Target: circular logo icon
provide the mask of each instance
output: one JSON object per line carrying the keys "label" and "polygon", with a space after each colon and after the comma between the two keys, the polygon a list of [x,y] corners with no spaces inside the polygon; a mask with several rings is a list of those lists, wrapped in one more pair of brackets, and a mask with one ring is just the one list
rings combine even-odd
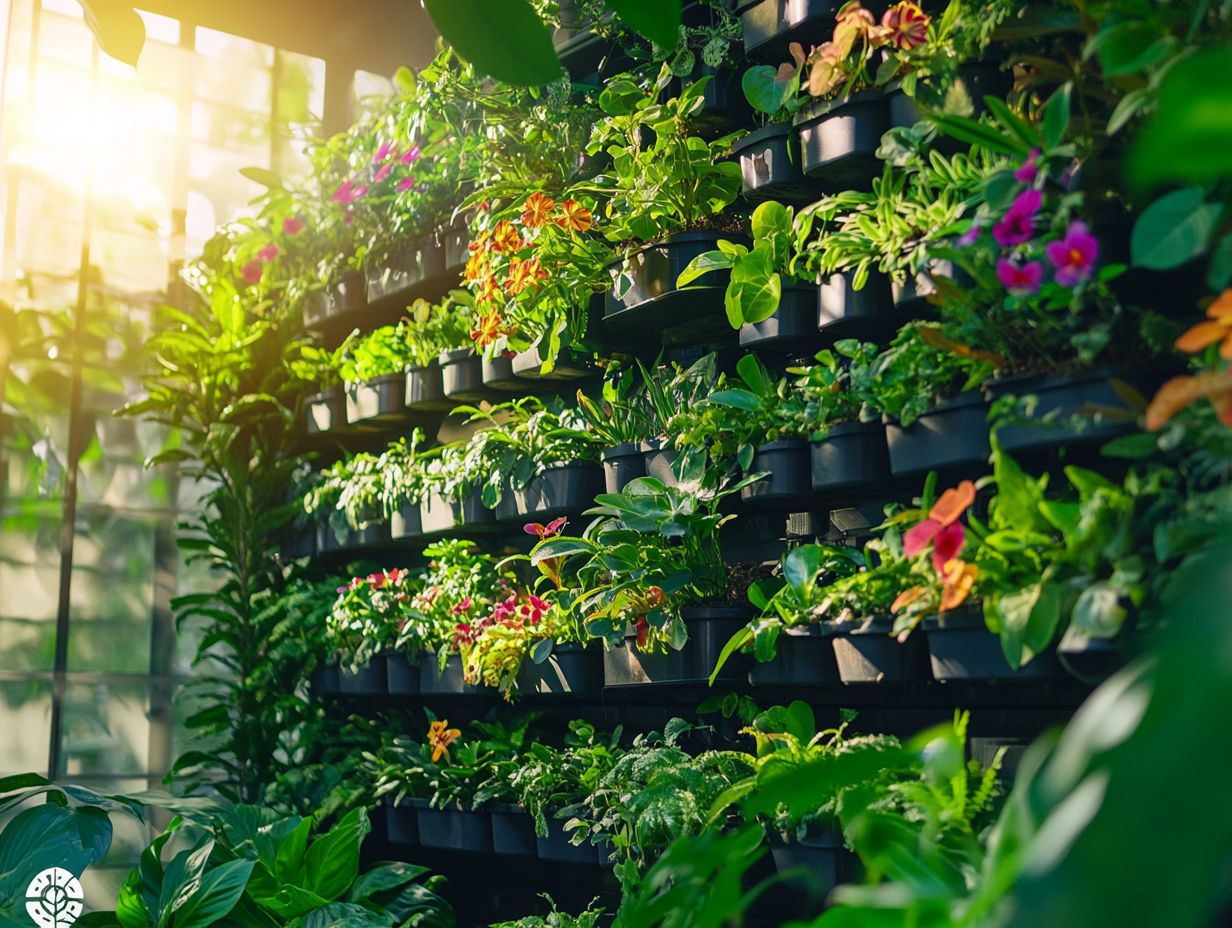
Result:
{"label": "circular logo icon", "polygon": [[39,928],[69,928],[83,912],[83,890],[80,882],[71,872],[59,867],[50,867],[38,873],[28,886],[26,893],[26,911]]}

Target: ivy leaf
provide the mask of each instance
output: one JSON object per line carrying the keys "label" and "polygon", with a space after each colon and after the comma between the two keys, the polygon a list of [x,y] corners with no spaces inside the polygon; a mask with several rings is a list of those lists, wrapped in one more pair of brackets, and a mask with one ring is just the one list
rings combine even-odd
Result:
{"label": "ivy leaf", "polygon": [[527,0],[423,0],[428,14],[443,37],[480,72],[515,86],[538,86],[553,82],[560,76],[561,68],[547,27]]}
{"label": "ivy leaf", "polygon": [[1134,266],[1156,270],[1171,269],[1188,262],[1206,249],[1222,212],[1222,204],[1206,202],[1206,192],[1200,187],[1189,187],[1163,195],[1145,209],[1135,223],[1131,239],[1131,253]]}

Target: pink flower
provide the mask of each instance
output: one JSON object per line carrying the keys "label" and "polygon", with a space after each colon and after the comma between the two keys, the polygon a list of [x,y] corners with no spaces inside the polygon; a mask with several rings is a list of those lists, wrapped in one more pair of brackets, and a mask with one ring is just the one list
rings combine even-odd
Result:
{"label": "pink flower", "polygon": [[973,223],[969,229],[960,236],[956,241],[957,246],[961,248],[969,247],[975,244],[982,234],[982,226],[977,223]]}
{"label": "pink flower", "polygon": [[546,525],[533,522],[524,524],[523,529],[526,534],[532,535],[536,535],[541,538],[547,538],[557,535],[564,527],[567,523],[567,518],[560,517],[551,521]]}
{"label": "pink flower", "polygon": [[1002,219],[993,226],[993,237],[999,245],[1006,247],[1025,243],[1033,237],[1035,232],[1035,219],[1042,202],[1042,196],[1039,190],[1029,189],[1019,194]]}
{"label": "pink flower", "polygon": [[374,178],[374,183],[379,183],[386,179],[393,170],[394,162],[392,161],[387,161],[377,172]]}
{"label": "pink flower", "polygon": [[262,261],[254,259],[246,263],[243,267],[241,272],[244,280],[249,284],[258,284],[262,278],[263,272],[263,265]]}
{"label": "pink flower", "polygon": [[965,543],[965,531],[963,525],[957,521],[939,530],[933,541],[932,563],[935,569],[939,574],[943,574],[945,565],[960,553]]}
{"label": "pink flower", "polygon": [[454,615],[459,615],[468,611],[473,607],[473,598],[468,596],[451,608],[451,613]]}
{"label": "pink flower", "polygon": [[282,230],[285,235],[292,237],[298,235],[306,228],[306,224],[297,217],[288,217],[283,220],[282,226]]}
{"label": "pink flower", "polygon": [[396,187],[397,192],[404,192],[412,189],[415,187],[416,183],[413,177],[408,176],[399,181]]}
{"label": "pink flower", "polygon": [[373,159],[373,163],[379,163],[386,160],[390,155],[393,150],[393,144],[390,142],[384,142],[378,148]]}
{"label": "pink flower", "polygon": [[345,180],[338,187],[332,195],[333,200],[348,206],[352,204],[366,193],[369,188],[365,185],[356,185],[352,180]]}
{"label": "pink flower", "polygon": [[400,161],[404,164],[412,164],[419,160],[421,153],[420,147],[418,145],[414,145],[403,154]]}
{"label": "pink flower", "polygon": [[996,272],[999,280],[1012,295],[1030,295],[1038,291],[1042,279],[1043,269],[1041,263],[1037,261],[1030,261],[1020,266],[1011,260],[1003,258],[998,260],[996,267]]}
{"label": "pink flower", "polygon": [[1041,153],[1039,149],[1033,148],[1030,152],[1026,161],[1015,171],[1014,175],[1015,179],[1024,184],[1030,184],[1034,182],[1038,175],[1038,159]]}
{"label": "pink flower", "polygon": [[1055,278],[1057,283],[1066,287],[1073,287],[1089,277],[1098,254],[1098,240],[1090,234],[1085,222],[1075,221],[1070,224],[1063,239],[1051,242],[1046,247],[1046,255],[1055,268]]}
{"label": "pink flower", "polygon": [[271,242],[259,250],[258,257],[262,262],[269,262],[275,260],[279,254],[279,246],[275,243]]}

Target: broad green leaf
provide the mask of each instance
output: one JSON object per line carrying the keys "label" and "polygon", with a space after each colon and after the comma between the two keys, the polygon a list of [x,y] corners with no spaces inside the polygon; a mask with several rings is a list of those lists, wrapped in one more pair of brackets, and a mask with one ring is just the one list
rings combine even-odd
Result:
{"label": "broad green leaf", "polygon": [[1191,260],[1207,248],[1222,212],[1222,204],[1206,202],[1206,193],[1201,187],[1187,187],[1161,196],[1143,211],[1134,225],[1131,240],[1131,253],[1134,266],[1157,270],[1165,270],[1177,267]]}
{"label": "broad green leaf", "polygon": [[731,407],[749,411],[759,410],[762,401],[754,394],[748,390],[733,388],[713,392],[708,398],[709,402],[719,405]]}
{"label": "broad green leaf", "polygon": [[614,11],[632,30],[666,48],[674,48],[678,42],[682,15],[681,0],[606,0],[607,6]]}
{"label": "broad green leaf", "polygon": [[721,251],[716,250],[703,253],[694,258],[679,275],[676,284],[677,288],[687,286],[699,277],[717,270],[726,270],[731,268],[734,262],[732,257]]}
{"label": "broad green leaf", "polygon": [[283,187],[283,181],[277,174],[270,170],[257,166],[249,166],[240,169],[241,175],[261,185],[271,189],[279,189]]}
{"label": "broad green leaf", "polygon": [[536,86],[551,83],[560,77],[561,68],[547,27],[528,0],[423,0],[425,8],[441,35],[480,72],[516,86]]}
{"label": "broad green leaf", "polygon": [[206,928],[228,915],[240,899],[255,864],[252,860],[241,859],[227,862],[206,871],[181,905],[175,912],[171,924],[176,928]]}
{"label": "broad green leaf", "polygon": [[83,9],[85,23],[93,33],[104,53],[126,64],[136,67],[146,39],[145,24],[132,5],[116,0],[78,0]]}
{"label": "broad green leaf", "polygon": [[750,220],[750,225],[755,241],[759,241],[777,233],[786,236],[790,236],[792,225],[791,215],[784,205],[776,201],[770,200],[759,205],[752,214]]}
{"label": "broad green leaf", "polygon": [[326,833],[316,838],[309,847],[305,857],[305,872],[308,880],[304,888],[327,900],[338,899],[345,894],[358,875],[360,846],[371,828],[365,809],[358,808],[352,810]]}
{"label": "broad green leaf", "polygon": [[794,68],[786,79],[780,81],[777,68],[770,65],[757,65],[747,69],[742,78],[741,84],[743,93],[751,106],[758,111],[773,116],[778,114],[795,98],[799,91],[799,73]]}
{"label": "broad green leaf", "polygon": [[1072,84],[1068,82],[1057,89],[1048,100],[1043,109],[1042,128],[1045,145],[1050,149],[1057,147],[1063,139],[1070,120],[1071,106]]}
{"label": "broad green leaf", "polygon": [[1156,24],[1146,20],[1130,20],[1104,28],[1094,35],[1084,51],[1084,56],[1097,55],[1104,77],[1113,77],[1143,70],[1160,59],[1168,53],[1172,45],[1171,37],[1161,31]]}

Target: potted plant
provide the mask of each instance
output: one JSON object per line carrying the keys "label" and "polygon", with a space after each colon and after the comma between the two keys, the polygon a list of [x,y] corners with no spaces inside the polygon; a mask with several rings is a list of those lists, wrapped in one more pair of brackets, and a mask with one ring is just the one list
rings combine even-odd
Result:
{"label": "potted plant", "polygon": [[494,526],[495,518],[492,509],[485,505],[480,487],[474,484],[467,470],[466,449],[455,443],[434,449],[426,455],[422,480],[423,496],[420,502],[420,519],[422,532],[426,535],[440,535],[465,527],[468,531],[485,530]]}
{"label": "potted plant", "polygon": [[384,652],[393,646],[412,597],[413,577],[407,570],[393,569],[353,578],[347,584],[338,587],[337,597],[329,613],[327,629],[339,658],[339,692],[360,695],[379,695],[387,692]]}
{"label": "potted plant", "polygon": [[757,206],[751,217],[752,247],[720,239],[717,249],[699,254],[680,275],[677,284],[684,287],[700,277],[719,270],[729,277],[724,296],[724,304],[729,324],[740,332],[740,345],[746,347],[796,350],[816,339],[817,286],[794,278],[796,248],[794,210],[775,201],[770,201]]}
{"label": "potted plant", "polygon": [[599,458],[603,468],[605,493],[619,493],[632,480],[646,475],[645,460],[640,444],[655,432],[650,406],[646,396],[645,375],[643,367],[643,378],[638,378],[631,369],[612,369],[603,382],[598,403],[581,390],[577,392],[577,413],[585,422],[600,448]]}
{"label": "potted plant", "polygon": [[736,0],[733,11],[740,17],[746,56],[756,60],[776,60],[781,58],[792,35],[807,33],[832,21],[836,7],[836,0]]}
{"label": "potted plant", "polygon": [[681,271],[699,254],[714,248],[722,230],[739,226],[723,215],[739,193],[739,168],[735,163],[719,160],[730,144],[729,136],[706,142],[688,133],[688,117],[701,105],[703,81],[688,85],[677,98],[661,104],[658,95],[671,75],[665,70],[653,87],[646,91],[631,81],[610,81],[600,101],[607,117],[597,126],[590,151],[607,150],[613,158],[612,171],[578,187],[579,191],[609,198],[601,231],[611,243],[645,243],[629,248],[611,268],[612,285],[605,313],[607,326],[627,330],[659,330],[700,320],[707,323],[714,286],[681,290],[676,283]]}
{"label": "potted plant", "polygon": [[745,97],[765,124],[733,142],[732,154],[740,160],[743,196],[750,200],[778,199],[809,202],[816,198],[816,184],[804,177],[798,136],[792,124],[792,116],[807,100],[800,96],[800,70],[789,63],[776,67],[769,65],[754,65],[744,72],[741,84]]}
{"label": "potted plant", "polygon": [[491,819],[493,852],[499,855],[534,857],[537,853],[534,821],[522,802],[513,781],[515,775],[525,762],[527,751],[535,734],[536,713],[520,713],[502,722],[477,722],[472,726],[489,748],[481,780],[475,789],[474,803],[488,809]]}

